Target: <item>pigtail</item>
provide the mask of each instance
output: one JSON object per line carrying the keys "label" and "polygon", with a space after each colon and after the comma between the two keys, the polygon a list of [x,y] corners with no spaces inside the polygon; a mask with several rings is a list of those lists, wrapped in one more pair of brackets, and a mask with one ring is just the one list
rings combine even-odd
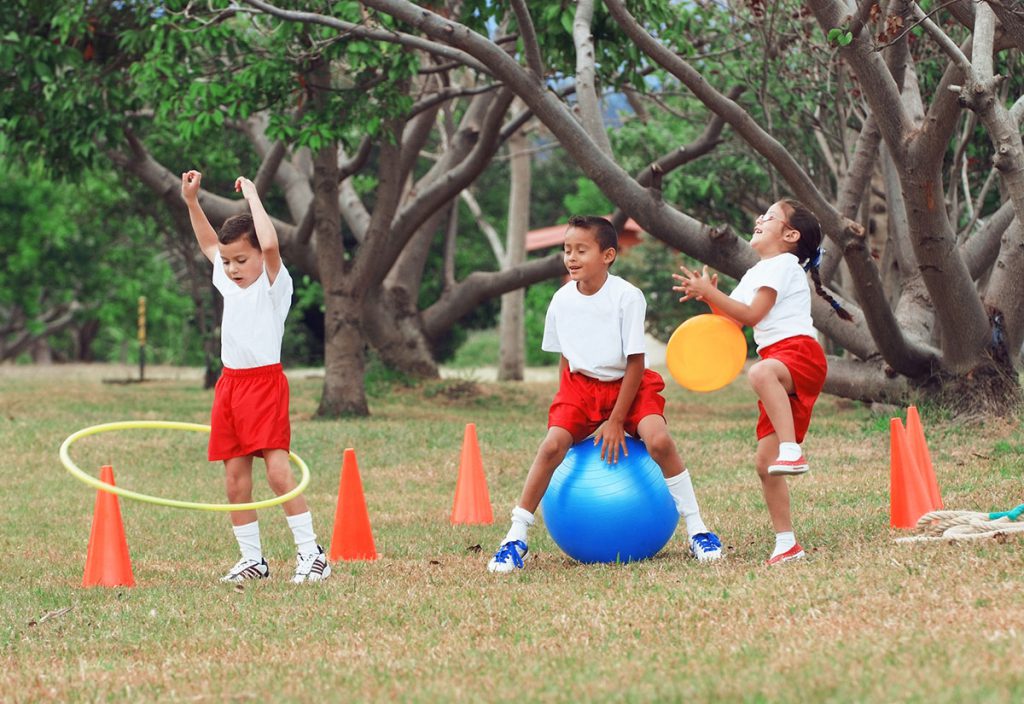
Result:
{"label": "pigtail", "polygon": [[816,293],[830,304],[837,314],[842,320],[849,321],[853,320],[852,315],[842,307],[840,303],[825,289],[820,279],[820,275],[819,268],[822,250],[818,249],[818,254],[813,263],[807,267],[811,275],[812,280],[815,286]]}
{"label": "pigtail", "polygon": [[804,270],[810,273],[815,286],[816,293],[827,301],[842,320],[852,321],[852,315],[842,307],[840,303],[825,289],[820,279],[819,269],[824,251],[820,246],[822,239],[822,234],[819,223],[811,211],[801,203],[793,199],[786,198],[781,201],[790,209],[789,226],[801,233],[794,253],[802,263]]}

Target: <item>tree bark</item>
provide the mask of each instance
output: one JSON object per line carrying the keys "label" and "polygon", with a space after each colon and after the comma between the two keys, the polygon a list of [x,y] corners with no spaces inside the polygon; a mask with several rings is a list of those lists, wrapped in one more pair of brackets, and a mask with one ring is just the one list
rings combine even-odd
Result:
{"label": "tree bark", "polygon": [[[529,140],[521,130],[508,141],[510,156],[510,181],[508,213],[506,258],[502,268],[517,267],[525,261],[526,234],[529,228],[529,211],[531,180],[531,160],[529,154]],[[525,356],[524,309],[525,290],[520,287],[502,296],[499,326],[499,361],[498,380],[519,381],[524,379]]]}

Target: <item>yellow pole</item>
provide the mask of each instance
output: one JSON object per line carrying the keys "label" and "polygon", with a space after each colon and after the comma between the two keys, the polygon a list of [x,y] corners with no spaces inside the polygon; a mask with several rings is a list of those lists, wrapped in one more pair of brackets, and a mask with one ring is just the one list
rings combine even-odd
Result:
{"label": "yellow pole", "polygon": [[146,340],[146,299],[143,295],[138,298],[138,332],[139,354],[139,382],[144,380]]}

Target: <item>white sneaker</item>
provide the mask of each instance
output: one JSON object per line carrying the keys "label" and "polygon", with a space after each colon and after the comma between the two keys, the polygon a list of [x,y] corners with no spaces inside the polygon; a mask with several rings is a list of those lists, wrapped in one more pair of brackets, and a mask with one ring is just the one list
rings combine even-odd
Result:
{"label": "white sneaker", "polygon": [[512,572],[517,569],[523,569],[524,565],[524,559],[529,551],[526,543],[520,540],[506,542],[503,544],[489,562],[487,568],[489,572],[496,573],[507,573]]}
{"label": "white sneaker", "polygon": [[689,547],[691,555],[696,558],[699,562],[708,562],[721,559],[723,555],[721,547],[721,542],[717,535],[711,532],[704,532],[695,535],[689,539]]}
{"label": "white sneaker", "polygon": [[243,557],[236,563],[226,575],[222,577],[220,581],[225,582],[241,582],[252,579],[261,579],[269,577],[269,567],[264,557],[258,561],[248,558]]}
{"label": "white sneaker", "polygon": [[294,583],[315,582],[327,579],[331,573],[331,568],[322,547],[317,544],[317,552],[308,554],[298,554],[296,560],[296,567],[292,582]]}

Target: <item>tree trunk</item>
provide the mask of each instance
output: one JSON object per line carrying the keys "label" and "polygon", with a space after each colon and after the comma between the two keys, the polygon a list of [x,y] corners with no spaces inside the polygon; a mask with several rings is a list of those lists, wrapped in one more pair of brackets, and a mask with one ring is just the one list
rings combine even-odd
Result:
{"label": "tree trunk", "polygon": [[[529,224],[529,208],[531,183],[529,142],[523,131],[519,131],[508,140],[510,155],[510,181],[506,258],[502,268],[514,267],[525,261],[525,242]],[[524,311],[524,289],[520,288],[502,295],[499,329],[500,350],[498,380],[522,381],[524,377],[525,355]]]}
{"label": "tree trunk", "polygon": [[[325,379],[317,416],[334,417],[346,415],[367,416],[369,412],[365,391],[365,342],[363,327],[363,305],[366,292],[355,277],[351,276],[351,267],[345,259],[339,200],[338,144],[330,143],[315,154],[313,171],[314,211],[314,237],[318,269],[323,290],[325,311],[324,328],[324,349]],[[313,68],[316,85],[330,85],[329,67],[323,62]]]}
{"label": "tree trunk", "polygon": [[364,322],[368,340],[386,366],[417,378],[437,378],[439,374],[431,349],[422,329],[418,299],[424,269],[430,248],[444,219],[445,212],[442,208],[427,220],[408,243],[375,295],[367,297]]}
{"label": "tree trunk", "polygon": [[369,411],[365,393],[365,348],[362,325],[364,292],[355,289],[350,278],[338,285],[324,288],[325,314],[325,340],[324,344],[325,378],[321,400],[316,415],[323,417],[354,416],[368,416]]}

